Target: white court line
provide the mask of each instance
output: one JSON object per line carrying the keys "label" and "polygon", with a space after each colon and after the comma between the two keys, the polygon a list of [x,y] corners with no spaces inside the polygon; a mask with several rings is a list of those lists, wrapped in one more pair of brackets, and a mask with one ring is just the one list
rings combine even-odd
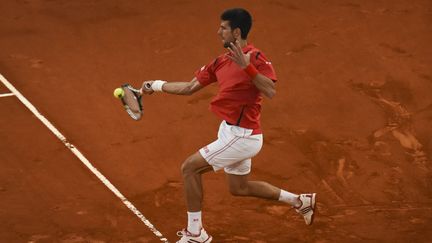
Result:
{"label": "white court line", "polygon": [[3,97],[14,96],[14,94],[12,93],[3,93],[5,94],[0,94],[0,98]]}
{"label": "white court line", "polygon": [[0,81],[15,95],[16,95],[21,102],[38,118],[39,118],[44,125],[61,140],[64,145],[85,165],[101,180],[103,184],[109,188],[143,223],[163,242],[169,242],[151,223],[150,221],[146,219],[144,215],[125,197],[121,193],[104,175],[100,173],[80,151],[72,144],[67,141],[66,137],[59,132],[53,125],[50,121],[49,121],[27,100],[4,76],[0,74]]}

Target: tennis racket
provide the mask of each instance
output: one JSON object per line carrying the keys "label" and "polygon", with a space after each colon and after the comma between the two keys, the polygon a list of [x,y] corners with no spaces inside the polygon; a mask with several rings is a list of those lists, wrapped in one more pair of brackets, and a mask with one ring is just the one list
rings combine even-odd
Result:
{"label": "tennis racket", "polygon": [[[124,84],[120,87],[123,89],[124,93],[123,97],[120,98],[123,105],[126,111],[132,119],[136,120],[136,121],[140,120],[143,114],[142,94],[141,90],[137,89],[136,89],[129,84]],[[146,85],[147,88],[150,88],[150,85]]]}

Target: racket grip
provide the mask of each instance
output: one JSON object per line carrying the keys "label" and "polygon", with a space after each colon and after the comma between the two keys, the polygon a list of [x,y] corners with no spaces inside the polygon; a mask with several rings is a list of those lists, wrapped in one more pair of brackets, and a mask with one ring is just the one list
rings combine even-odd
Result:
{"label": "racket grip", "polygon": [[149,89],[151,88],[151,84],[150,83],[146,83],[145,86],[148,90]]}

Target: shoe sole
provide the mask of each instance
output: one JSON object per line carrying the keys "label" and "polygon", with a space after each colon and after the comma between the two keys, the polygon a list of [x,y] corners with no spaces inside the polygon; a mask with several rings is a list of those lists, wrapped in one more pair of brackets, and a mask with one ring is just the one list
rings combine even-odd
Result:
{"label": "shoe sole", "polygon": [[212,240],[212,236],[211,236],[205,241],[203,242],[205,243],[210,243]]}
{"label": "shoe sole", "polygon": [[309,225],[312,225],[314,221],[314,217],[316,212],[315,203],[316,205],[316,193],[313,193],[312,196],[312,205],[311,205],[313,212],[311,217],[311,221]]}

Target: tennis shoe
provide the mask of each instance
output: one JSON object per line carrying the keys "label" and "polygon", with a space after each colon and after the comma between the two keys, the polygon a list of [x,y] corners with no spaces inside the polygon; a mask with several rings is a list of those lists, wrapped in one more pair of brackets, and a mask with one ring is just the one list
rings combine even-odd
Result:
{"label": "tennis shoe", "polygon": [[179,243],[210,243],[212,240],[212,236],[208,235],[204,228],[203,229],[202,227],[199,235],[194,235],[186,230],[187,229],[183,229],[182,231],[177,232],[177,235],[181,237],[179,241],[176,242]]}
{"label": "tennis shoe", "polygon": [[314,215],[315,209],[316,197],[316,193],[309,193],[305,194],[300,194],[299,199],[301,203],[301,205],[297,207],[294,207],[298,213],[302,215],[307,225],[311,225],[313,222]]}

